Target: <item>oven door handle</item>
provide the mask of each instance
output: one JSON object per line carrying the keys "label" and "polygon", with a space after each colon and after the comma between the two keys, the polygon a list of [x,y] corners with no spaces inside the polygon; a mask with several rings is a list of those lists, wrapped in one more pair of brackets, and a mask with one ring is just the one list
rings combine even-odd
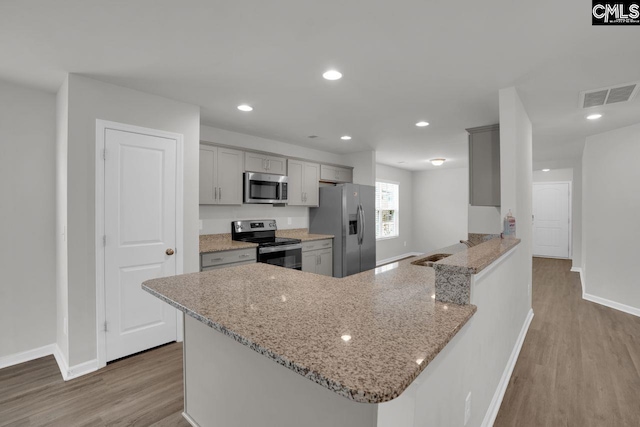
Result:
{"label": "oven door handle", "polygon": [[302,244],[293,244],[289,245],[284,245],[268,247],[259,248],[258,251],[259,254],[263,254],[277,252],[282,252],[290,250],[302,249]]}

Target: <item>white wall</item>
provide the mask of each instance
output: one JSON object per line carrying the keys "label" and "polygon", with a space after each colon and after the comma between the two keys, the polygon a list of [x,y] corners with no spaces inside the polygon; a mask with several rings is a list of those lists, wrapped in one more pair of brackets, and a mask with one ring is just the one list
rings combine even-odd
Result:
{"label": "white wall", "polygon": [[[356,174],[361,173],[363,179],[368,179],[367,174],[371,173],[371,168],[366,168],[369,159],[373,156],[373,152],[355,153],[348,155],[341,155],[245,134],[229,131],[208,126],[201,126],[201,141],[231,146],[241,149],[248,149],[257,150],[284,156],[302,158],[314,162],[335,164],[349,166],[359,165],[354,170],[354,181]],[[199,206],[199,217],[202,223],[201,235],[207,234],[230,233],[230,224],[232,220],[247,219],[275,219],[280,229],[308,228],[308,208],[294,206],[274,207],[270,205],[258,205],[249,204],[234,206],[221,206],[205,205]]]}
{"label": "white wall", "polygon": [[469,233],[492,234],[497,234],[502,232],[502,219],[500,215],[500,207],[482,206],[474,206],[468,205],[468,227]]}
{"label": "white wall", "polygon": [[543,172],[542,170],[533,170],[533,182],[563,182],[567,181],[572,182],[573,180],[573,168],[564,168],[562,169],[553,169],[547,172]]}
{"label": "white wall", "polygon": [[640,189],[640,169],[637,164],[640,157],[640,124],[638,124],[586,138],[583,160],[584,171],[583,194],[583,228],[585,232],[583,239],[585,250],[583,254],[585,293],[606,300],[633,308],[640,314],[640,290],[637,266],[640,255]]}
{"label": "white wall", "polygon": [[69,78],[68,143],[67,165],[68,263],[69,345],[69,366],[96,359],[95,266],[95,130],[96,118],[184,134],[184,236],[183,247],[185,272],[199,271],[198,251],[198,165],[200,130],[199,107],[71,74]]}
{"label": "white wall", "polygon": [[376,180],[389,181],[399,184],[399,237],[381,240],[376,240],[376,261],[384,260],[402,255],[413,251],[414,242],[413,237],[414,218],[413,205],[413,187],[412,172],[405,170],[381,164],[376,164]]}
{"label": "white wall", "polygon": [[532,125],[515,88],[500,89],[499,96],[500,126],[501,207],[501,217],[504,217],[510,209],[517,221],[517,237],[521,239],[520,248],[518,252],[521,274],[513,285],[526,289],[531,287],[532,281],[532,171]]}
{"label": "white wall", "polygon": [[414,224],[412,232],[414,237],[413,249],[418,252],[428,252],[458,243],[468,238],[468,168],[462,168],[448,169],[413,172],[413,210]]}
{"label": "white wall", "polygon": [[0,291],[0,358],[6,356],[52,344],[56,341],[55,224],[55,133],[56,125],[55,106],[56,100],[53,94],[0,81],[0,233],[2,237],[0,247],[0,271],[2,275]]}
{"label": "white wall", "polygon": [[354,167],[353,174],[353,183],[357,184],[375,186],[375,181],[377,176],[376,171],[377,166],[376,161],[376,152],[371,150],[353,153],[343,157],[350,162],[348,164]]}

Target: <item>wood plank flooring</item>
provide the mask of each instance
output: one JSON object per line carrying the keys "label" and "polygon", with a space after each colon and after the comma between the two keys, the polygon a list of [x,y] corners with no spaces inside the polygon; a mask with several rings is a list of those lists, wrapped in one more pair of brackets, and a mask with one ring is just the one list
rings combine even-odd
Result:
{"label": "wood plank flooring", "polygon": [[567,260],[533,258],[533,308],[535,314],[510,381],[494,426],[542,427],[574,426],[578,427],[601,426],[640,426],[640,318],[583,300],[579,274],[570,272],[571,262]]}
{"label": "wood plank flooring", "polygon": [[173,343],[111,363],[104,369],[64,383],[54,357],[50,356],[0,370],[0,426],[186,426],[190,425],[182,418],[183,398],[182,344]]}
{"label": "wood plank flooring", "polygon": [[[640,318],[582,300],[578,273],[570,273],[570,261],[534,258],[533,287],[533,305],[535,314],[494,426],[543,427],[640,426]],[[55,359],[51,356],[0,370],[0,426],[190,426],[181,416],[183,405],[182,364],[182,344],[174,343],[109,364],[105,369],[68,382],[62,381]]]}

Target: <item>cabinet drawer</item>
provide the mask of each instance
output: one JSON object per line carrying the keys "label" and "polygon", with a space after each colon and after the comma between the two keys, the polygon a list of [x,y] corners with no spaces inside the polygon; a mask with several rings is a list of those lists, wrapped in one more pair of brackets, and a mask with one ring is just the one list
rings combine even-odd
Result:
{"label": "cabinet drawer", "polygon": [[255,260],[251,260],[253,261],[244,261],[227,264],[223,264],[214,266],[204,267],[201,268],[201,271],[209,271],[224,268],[233,267],[250,264],[255,264]]}
{"label": "cabinet drawer", "polygon": [[303,242],[302,245],[302,252],[304,252],[321,249],[327,249],[332,248],[332,239],[323,239],[325,240],[320,240]]}
{"label": "cabinet drawer", "polygon": [[245,261],[251,261],[256,262],[256,248],[250,248],[246,249],[206,253],[201,255],[201,267],[203,268]]}

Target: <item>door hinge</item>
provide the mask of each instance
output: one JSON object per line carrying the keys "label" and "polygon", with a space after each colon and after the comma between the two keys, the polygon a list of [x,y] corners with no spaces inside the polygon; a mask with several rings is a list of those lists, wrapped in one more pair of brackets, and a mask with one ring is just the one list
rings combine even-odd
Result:
{"label": "door hinge", "polygon": [[102,238],[103,242],[103,247],[106,247],[106,239],[107,241],[106,235],[103,235],[103,240]]}
{"label": "door hinge", "polygon": [[106,320],[104,323],[104,332],[108,332],[108,323]]}
{"label": "door hinge", "polygon": [[106,149],[103,149],[102,152],[102,159],[105,160],[106,160]]}

